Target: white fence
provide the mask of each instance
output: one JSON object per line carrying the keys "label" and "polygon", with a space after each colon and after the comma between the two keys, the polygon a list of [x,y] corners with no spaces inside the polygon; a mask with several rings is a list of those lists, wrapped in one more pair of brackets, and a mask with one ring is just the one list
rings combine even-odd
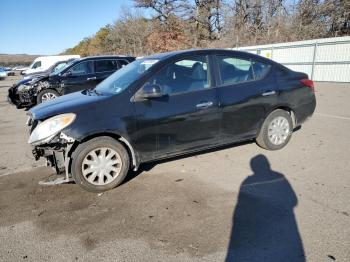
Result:
{"label": "white fence", "polygon": [[345,37],[339,37],[293,42],[265,45],[245,47],[234,48],[235,50],[239,50],[257,54],[274,60],[293,70],[307,73],[312,80],[317,81],[346,82],[350,82],[350,36]]}

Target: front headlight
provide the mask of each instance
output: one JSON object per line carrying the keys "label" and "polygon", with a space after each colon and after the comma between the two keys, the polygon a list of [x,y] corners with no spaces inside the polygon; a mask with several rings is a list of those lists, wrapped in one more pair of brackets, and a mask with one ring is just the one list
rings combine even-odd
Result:
{"label": "front headlight", "polygon": [[75,120],[76,116],[75,114],[71,113],[66,113],[68,114],[63,114],[52,117],[39,124],[32,132],[28,141],[29,144],[36,145],[43,144],[48,142],[56,135],[62,130],[68,126]]}
{"label": "front headlight", "polygon": [[18,93],[19,92],[27,91],[32,88],[32,86],[30,85],[20,85],[17,89]]}
{"label": "front headlight", "polygon": [[35,83],[38,79],[38,77],[36,77],[32,79],[28,82],[32,84]]}

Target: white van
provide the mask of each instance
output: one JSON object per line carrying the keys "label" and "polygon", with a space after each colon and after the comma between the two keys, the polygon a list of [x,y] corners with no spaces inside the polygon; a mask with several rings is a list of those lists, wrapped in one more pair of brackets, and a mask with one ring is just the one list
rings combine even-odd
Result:
{"label": "white van", "polygon": [[29,67],[29,69],[25,70],[23,73],[24,75],[29,74],[38,73],[46,70],[51,66],[57,62],[64,61],[71,59],[75,59],[80,58],[80,55],[61,55],[59,56],[45,56],[36,58],[33,62]]}

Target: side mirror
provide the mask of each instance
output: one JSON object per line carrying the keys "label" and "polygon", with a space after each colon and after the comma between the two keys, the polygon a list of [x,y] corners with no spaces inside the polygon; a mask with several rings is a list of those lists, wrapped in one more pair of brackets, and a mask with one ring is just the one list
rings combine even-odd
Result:
{"label": "side mirror", "polygon": [[154,98],[159,98],[164,96],[165,95],[161,86],[155,84],[151,84],[147,83],[142,88],[140,96],[143,98],[149,99]]}

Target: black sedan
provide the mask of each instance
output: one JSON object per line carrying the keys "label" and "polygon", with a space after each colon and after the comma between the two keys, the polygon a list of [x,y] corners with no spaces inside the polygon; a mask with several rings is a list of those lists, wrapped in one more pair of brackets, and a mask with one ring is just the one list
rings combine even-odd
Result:
{"label": "black sedan", "polygon": [[63,95],[81,90],[94,88],[99,83],[115,72],[117,70],[135,60],[135,57],[123,56],[98,56],[94,57],[87,57],[71,61],[68,65],[43,76],[32,78],[29,82],[26,78],[9,89],[9,101],[14,104],[19,108],[29,108],[37,104],[51,100]]}
{"label": "black sedan", "polygon": [[288,143],[294,130],[313,114],[316,104],[313,82],[303,73],[295,72],[277,63],[259,56],[230,50],[208,49],[169,52],[139,59],[119,70],[102,82],[93,89],[73,93],[39,105],[30,110],[30,118],[28,122],[31,127],[31,134],[28,142],[32,145],[35,158],[45,157],[58,173],[65,172],[67,181],[72,180],[87,190],[97,192],[113,188],[121,183],[130,169],[136,170],[141,163],[167,158],[242,141],[254,140],[262,147],[269,150],[281,149]]}

